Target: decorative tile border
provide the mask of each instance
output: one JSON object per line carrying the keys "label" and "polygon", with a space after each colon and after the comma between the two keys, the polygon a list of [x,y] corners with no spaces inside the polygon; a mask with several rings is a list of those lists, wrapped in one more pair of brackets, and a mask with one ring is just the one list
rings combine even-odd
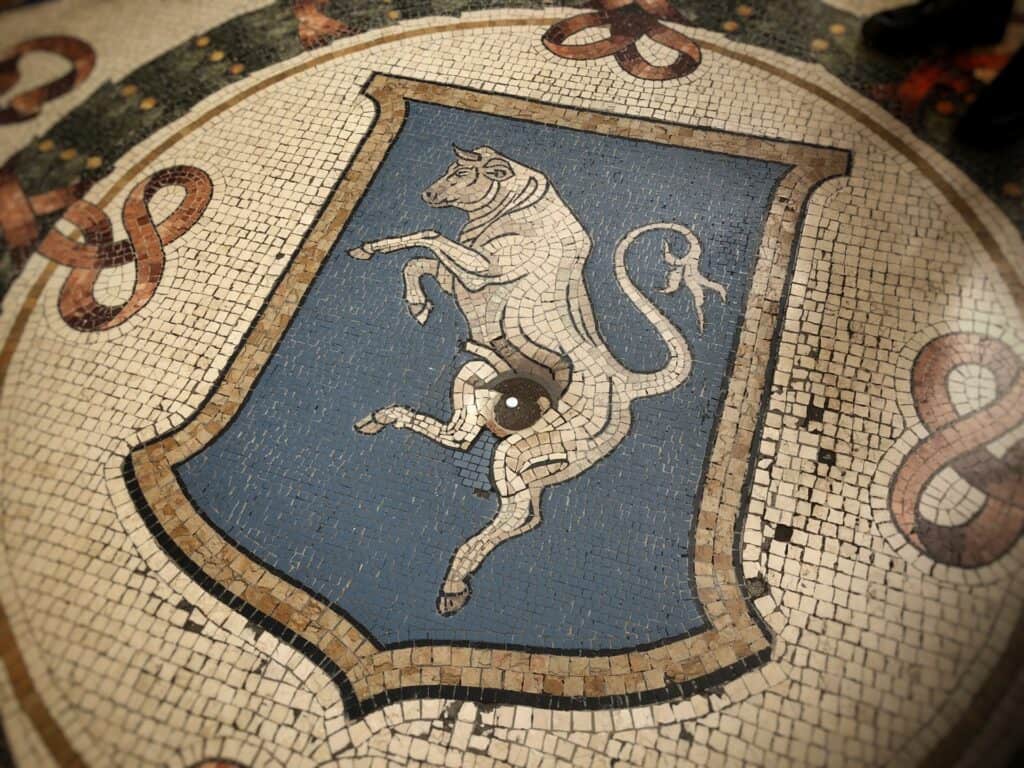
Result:
{"label": "decorative tile border", "polygon": [[[819,83],[809,81],[787,69],[726,46],[697,39],[702,48],[741,61],[770,75],[791,82],[833,105],[870,130],[906,157],[914,168],[931,181],[949,204],[962,215],[1007,282],[1008,287],[1018,303],[1022,303],[1022,284],[1004,244],[996,240],[989,229],[987,218],[983,221],[967,198],[970,193],[956,188],[934,164],[931,153],[909,143],[909,134],[895,126],[895,121],[842,100],[840,96]],[[24,303],[18,308],[11,332],[5,340],[0,355],[0,383],[4,377],[19,340],[38,299],[57,267],[51,263],[45,265],[29,289]],[[979,696],[971,705],[971,713],[957,727],[957,744],[948,751],[933,751],[932,756],[939,764],[951,764],[971,743],[974,729],[969,725],[999,701],[1002,685],[992,687],[993,698]],[[60,742],[67,744],[60,729],[38,697],[31,680],[26,677],[26,686],[17,692],[27,712],[38,713],[32,719],[56,757],[60,755]],[[98,203],[102,208],[149,163],[165,151],[179,139],[238,101],[238,96],[203,115],[186,128],[163,142],[130,169]],[[510,24],[551,24],[559,19],[539,17],[529,20],[475,21],[408,31],[371,44],[390,42],[396,39],[450,29]],[[24,666],[15,640],[4,615],[0,615],[3,657],[9,671],[17,664]],[[291,73],[370,46],[359,43],[300,64],[287,71]],[[999,664],[1019,665],[1019,652],[1011,643]],[[271,82],[262,82],[238,95],[243,96],[267,86]],[[990,682],[1001,677],[997,668],[989,678]],[[39,708],[32,706],[32,701],[40,702]],[[271,80],[275,82],[281,78],[275,75]]]}
{"label": "decorative tile border", "polygon": [[[193,419],[177,431],[135,450],[125,468],[139,508],[156,536],[187,570],[201,573],[205,585],[235,607],[267,620],[279,635],[344,676],[341,686],[351,714],[364,714],[395,699],[430,696],[529,703],[554,708],[602,708],[684,696],[742,673],[766,660],[771,646],[766,627],[760,624],[738,574],[737,541],[762,397],[770,372],[795,239],[805,201],[820,182],[847,173],[849,154],[841,150],[783,142],[588,111],[376,74],[364,90],[378,107],[378,118],[328,204],[211,397]],[[194,506],[174,476],[174,467],[207,446],[234,417],[282,336],[337,237],[362,196],[404,121],[407,99],[698,150],[738,155],[791,165],[770,206],[715,445],[707,465],[700,508],[693,535],[696,590],[706,612],[710,629],[627,652],[559,654],[525,648],[417,643],[404,647],[381,647],[350,615],[264,566],[214,528]]]}
{"label": "decorative tile border", "polygon": [[14,692],[22,708],[46,745],[54,759],[61,766],[67,768],[77,768],[84,766],[84,762],[67,739],[59,725],[53,718],[36,690],[12,632],[6,613],[0,605],[0,653]]}

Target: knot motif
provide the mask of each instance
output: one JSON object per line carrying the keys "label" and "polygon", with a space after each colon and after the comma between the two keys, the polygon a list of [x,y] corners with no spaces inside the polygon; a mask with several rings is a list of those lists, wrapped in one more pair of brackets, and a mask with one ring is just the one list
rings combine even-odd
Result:
{"label": "knot motif", "polygon": [[73,89],[89,75],[95,65],[95,53],[88,44],[76,38],[67,36],[51,36],[31,39],[18,44],[0,54],[0,95],[4,94],[21,79],[16,65],[23,55],[36,51],[45,51],[61,56],[71,63],[72,69],[63,76],[14,97],[9,106],[0,110],[0,125],[28,120],[37,115],[45,103]]}
{"label": "knot motif", "polygon": [[[39,252],[56,263],[73,268],[60,291],[59,313],[70,327],[80,331],[94,331],[110,329],[122,323],[141,309],[152,297],[162,276],[164,264],[164,247],[188,231],[202,215],[212,196],[213,183],[203,170],[189,166],[174,166],[156,172],[133,188],[124,203],[122,214],[127,240],[114,242],[110,219],[98,206],[83,200],[76,201],[65,211],[64,218],[82,234],[85,243],[77,242],[53,228],[39,244]],[[96,281],[103,270],[133,262],[136,268],[135,286],[132,294],[124,303],[112,306],[99,303],[93,294]],[[170,186],[179,186],[185,189],[185,196],[174,211],[160,223],[154,223],[148,205],[157,191]]]}
{"label": "knot motif", "polygon": [[[937,562],[960,567],[974,567],[991,563],[1011,548],[1024,528],[1024,439],[1015,441],[1000,458],[987,446],[1024,423],[1024,367],[1018,355],[1002,341],[975,333],[955,333],[935,338],[923,348],[913,366],[911,388],[916,410],[930,434],[910,451],[894,476],[889,495],[890,507],[895,524],[912,544]],[[981,508],[965,523],[948,526],[928,520],[921,515],[922,496],[935,476],[947,467],[956,472],[962,479],[986,496]],[[976,411],[961,415],[951,399],[947,379],[956,368],[970,363],[988,369],[995,379],[996,398]]]}
{"label": "knot motif", "polygon": [[[664,25],[661,21],[684,22],[683,18],[666,0],[596,0],[590,5],[596,10],[570,17],[553,25],[542,37],[543,44],[553,53],[563,58],[575,60],[590,60],[613,56],[623,70],[636,78],[658,81],[682,77],[694,71],[701,62],[701,51],[693,40],[681,33]],[[676,59],[668,65],[653,64],[639,52],[636,43],[645,36],[677,53]],[[609,35],[606,39],[588,43],[569,44],[565,41],[581,32],[597,27],[609,27]]]}
{"label": "knot motif", "polygon": [[292,0],[292,11],[298,23],[298,35],[303,48],[310,50],[327,44],[333,40],[346,35],[352,34],[353,30],[346,24],[330,17],[323,12],[328,0]]}

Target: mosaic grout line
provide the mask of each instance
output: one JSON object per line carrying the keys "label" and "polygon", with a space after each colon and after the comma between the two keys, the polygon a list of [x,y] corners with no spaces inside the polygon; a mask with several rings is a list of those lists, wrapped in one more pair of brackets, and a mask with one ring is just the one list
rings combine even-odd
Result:
{"label": "mosaic grout line", "polygon": [[[309,3],[278,24],[301,50],[344,35],[324,50],[238,81],[132,151],[117,177],[55,200],[53,219],[39,218],[38,275],[14,311],[0,356],[4,419],[4,659],[16,696],[57,764],[527,764],[531,759],[579,764],[948,764],[972,758],[982,724],[1014,695],[1021,431],[1012,403],[1022,375],[1020,233],[948,161],[823,70],[677,23],[672,5],[484,13],[358,35],[333,3]],[[568,39],[602,13],[622,16],[619,52]],[[213,65],[248,60],[222,50],[214,32],[192,44]],[[30,201],[40,188],[13,176]],[[665,32],[671,55],[650,47]],[[689,56],[687,72],[664,67]]]}

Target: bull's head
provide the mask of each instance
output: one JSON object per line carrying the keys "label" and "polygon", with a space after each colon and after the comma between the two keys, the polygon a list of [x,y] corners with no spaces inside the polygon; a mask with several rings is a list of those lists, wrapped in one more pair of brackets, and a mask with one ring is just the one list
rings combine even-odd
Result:
{"label": "bull's head", "polygon": [[499,186],[515,176],[515,171],[510,161],[486,146],[472,151],[465,150],[453,145],[456,160],[450,165],[445,173],[422,193],[422,199],[431,207],[452,207],[467,211],[477,210],[489,204],[496,197]]}

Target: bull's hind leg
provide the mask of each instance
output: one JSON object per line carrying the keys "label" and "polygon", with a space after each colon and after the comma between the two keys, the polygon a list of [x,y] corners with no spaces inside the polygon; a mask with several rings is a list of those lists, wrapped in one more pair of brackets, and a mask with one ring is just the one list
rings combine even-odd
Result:
{"label": "bull's hind leg", "polygon": [[460,546],[453,557],[437,600],[437,611],[447,617],[461,610],[470,598],[469,577],[495,548],[507,540],[523,534],[535,527],[540,521],[539,509],[540,491],[524,490],[514,495],[500,498],[498,512],[489,524]]}
{"label": "bull's hind leg", "polygon": [[500,444],[494,457],[494,478],[499,497],[499,508],[491,522],[457,549],[451,561],[437,601],[437,611],[443,615],[452,615],[464,607],[471,595],[469,579],[491,552],[504,542],[524,534],[536,527],[541,521],[541,495],[545,487],[559,481],[559,474],[566,468],[568,461],[558,429],[525,435],[517,435]]}
{"label": "bull's hind leg", "polygon": [[486,362],[477,360],[466,363],[457,373],[453,383],[451,396],[453,412],[450,421],[444,422],[431,416],[419,413],[405,406],[393,405],[380,409],[358,421],[354,426],[358,432],[369,435],[376,434],[388,426],[414,431],[442,445],[461,450],[467,450],[479,434],[486,422],[483,412],[488,400],[495,397],[495,393],[485,387],[486,382],[494,378],[496,370]]}

